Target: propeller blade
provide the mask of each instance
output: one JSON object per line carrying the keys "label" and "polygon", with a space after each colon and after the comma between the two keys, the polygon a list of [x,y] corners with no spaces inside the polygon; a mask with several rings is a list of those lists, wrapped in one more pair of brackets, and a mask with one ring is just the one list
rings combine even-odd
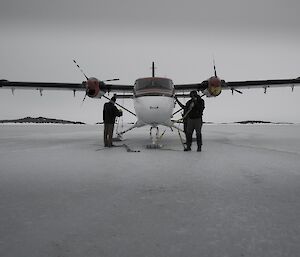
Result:
{"label": "propeller blade", "polygon": [[217,75],[215,63],[215,59],[213,59],[213,60],[214,74],[216,78],[217,76]]}
{"label": "propeller blade", "polygon": [[84,97],[82,101],[81,106],[82,107],[87,95],[87,89],[84,96]]}
{"label": "propeller blade", "polygon": [[121,79],[118,78],[114,78],[116,79],[111,79],[103,80],[103,82],[113,81],[117,81]]}
{"label": "propeller blade", "polygon": [[77,63],[76,60],[73,59],[73,61],[78,68],[85,77],[88,81],[88,77],[86,75]]}

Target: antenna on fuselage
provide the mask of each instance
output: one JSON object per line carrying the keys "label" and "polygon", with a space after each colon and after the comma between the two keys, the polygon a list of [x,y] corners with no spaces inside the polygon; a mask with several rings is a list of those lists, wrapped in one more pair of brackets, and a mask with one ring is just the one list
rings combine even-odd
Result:
{"label": "antenna on fuselage", "polygon": [[155,77],[155,66],[153,61],[152,64],[152,77]]}

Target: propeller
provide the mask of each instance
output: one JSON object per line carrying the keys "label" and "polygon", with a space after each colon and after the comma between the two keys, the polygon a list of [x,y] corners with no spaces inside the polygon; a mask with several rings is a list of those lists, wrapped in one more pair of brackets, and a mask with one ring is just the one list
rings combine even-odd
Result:
{"label": "propeller", "polygon": [[[83,70],[76,61],[74,58],[73,61],[77,67],[86,79],[88,83],[89,79],[88,76],[85,74]],[[114,79],[109,79],[101,81],[102,83],[110,81],[117,81],[120,79],[118,78],[112,78]],[[85,100],[87,95],[88,95],[88,92],[89,88],[86,88],[85,94],[82,102],[81,105],[82,106]]]}

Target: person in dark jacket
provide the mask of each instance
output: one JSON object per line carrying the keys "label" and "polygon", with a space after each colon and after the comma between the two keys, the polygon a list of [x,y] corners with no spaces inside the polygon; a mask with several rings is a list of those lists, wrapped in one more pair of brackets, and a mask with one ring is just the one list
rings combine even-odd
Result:
{"label": "person in dark jacket", "polygon": [[122,112],[118,110],[116,106],[115,105],[116,98],[117,97],[113,96],[110,101],[104,104],[103,111],[104,131],[104,143],[105,147],[111,147],[113,146],[112,141],[114,126],[116,117],[120,117],[122,114]]}
{"label": "person in dark jacket", "polygon": [[193,131],[196,130],[197,146],[198,146],[197,151],[201,152],[202,148],[202,132],[201,134],[202,125],[203,121],[202,120],[203,111],[205,107],[205,105],[204,101],[197,93],[197,91],[191,91],[190,95],[191,99],[186,103],[187,121],[187,130],[186,134],[187,142],[187,147],[183,150],[186,151],[191,151],[192,139]]}

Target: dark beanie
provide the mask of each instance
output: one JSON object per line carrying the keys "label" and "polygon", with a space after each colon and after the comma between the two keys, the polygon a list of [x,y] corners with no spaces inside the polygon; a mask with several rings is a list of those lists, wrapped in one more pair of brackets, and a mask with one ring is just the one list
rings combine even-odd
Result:
{"label": "dark beanie", "polygon": [[196,93],[198,92],[194,90],[190,92],[190,97],[195,97],[199,94]]}

